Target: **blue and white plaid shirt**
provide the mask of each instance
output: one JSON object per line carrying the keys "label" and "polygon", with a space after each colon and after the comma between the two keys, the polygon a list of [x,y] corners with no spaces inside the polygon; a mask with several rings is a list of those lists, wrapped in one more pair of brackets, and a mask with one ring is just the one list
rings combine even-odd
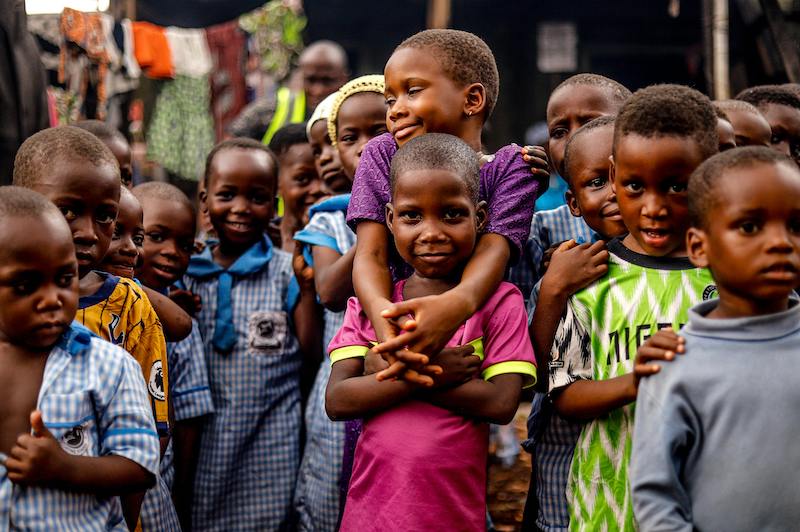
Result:
{"label": "blue and white plaid shirt", "polygon": [[508,281],[516,285],[524,296],[528,295],[540,279],[540,268],[544,252],[554,244],[573,239],[580,243],[596,241],[597,236],[585,222],[583,218],[573,216],[565,204],[555,209],[535,212],[531,224],[530,236],[523,250],[523,255],[517,264],[510,269],[508,276]]}
{"label": "blue and white plaid shirt", "polygon": [[[204,416],[214,412],[209,385],[202,340],[197,322],[192,319],[192,330],[189,336],[180,342],[167,342],[170,394],[176,423],[188,419]],[[179,532],[181,528],[171,494],[174,481],[174,450],[171,440],[160,463],[160,474],[156,485],[148,491],[143,502],[140,517],[143,531]]]}
{"label": "blue and white plaid shirt", "polygon": [[301,419],[299,381],[301,358],[298,341],[293,331],[286,301],[289,284],[293,274],[290,254],[274,249],[272,257],[263,269],[245,276],[235,276],[231,291],[232,319],[237,342],[229,353],[218,352],[212,345],[217,309],[217,292],[219,277],[201,280],[188,276],[184,278],[187,289],[202,297],[203,307],[197,318],[203,344],[214,410],[204,427],[195,481],[193,512],[193,526],[199,530],[281,530],[289,525],[292,512],[292,500],[300,458],[300,425]]}
{"label": "blue and white plaid shirt", "polygon": [[[325,393],[331,369],[327,358],[321,365],[310,394],[305,415],[307,441],[298,477],[295,504],[299,518],[298,530],[317,531],[336,531],[340,508],[340,486],[345,426],[344,422],[334,422],[328,418],[325,408]],[[347,226],[344,210],[315,212],[307,227],[295,237],[306,244],[329,247],[342,255],[356,244],[356,234]],[[342,324],[345,311],[335,312],[325,309],[324,347],[327,353],[327,346]]]}
{"label": "blue and white plaid shirt", "polygon": [[[100,457],[110,455],[123,456],[155,474],[158,468],[159,444],[146,385],[139,365],[125,350],[98,338],[78,323],[74,323],[50,354],[47,360],[37,402],[37,409],[41,411],[46,426],[67,453],[76,455]],[[118,497],[66,491],[53,488],[18,486],[9,480],[4,466],[0,465],[0,530],[127,530],[121,511]]]}

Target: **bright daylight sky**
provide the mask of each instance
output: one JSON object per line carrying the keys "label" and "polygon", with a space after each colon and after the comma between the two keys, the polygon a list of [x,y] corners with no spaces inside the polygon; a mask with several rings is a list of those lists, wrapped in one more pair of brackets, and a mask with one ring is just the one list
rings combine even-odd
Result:
{"label": "bright daylight sky", "polygon": [[106,11],[109,7],[109,0],[25,0],[26,10],[28,14],[54,13],[61,13],[64,7],[69,7],[83,11]]}

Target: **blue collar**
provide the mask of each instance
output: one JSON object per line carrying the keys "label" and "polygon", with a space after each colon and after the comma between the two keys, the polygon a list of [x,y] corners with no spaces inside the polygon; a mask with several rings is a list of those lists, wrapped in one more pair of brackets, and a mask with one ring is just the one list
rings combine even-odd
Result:
{"label": "blue collar", "polygon": [[350,201],[351,193],[334,196],[326,199],[310,207],[308,213],[309,220],[318,212],[327,212],[346,211]]}
{"label": "blue collar", "polygon": [[79,298],[78,309],[85,309],[109,298],[119,282],[119,278],[106,272],[97,271],[95,272],[105,279],[104,280],[100,288],[93,294]]}

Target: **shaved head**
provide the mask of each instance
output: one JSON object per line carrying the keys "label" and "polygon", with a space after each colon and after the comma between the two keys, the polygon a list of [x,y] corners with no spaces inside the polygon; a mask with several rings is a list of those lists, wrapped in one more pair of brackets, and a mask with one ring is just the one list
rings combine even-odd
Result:
{"label": "shaved head", "polygon": [[340,44],[324,40],[312,43],[302,52],[299,58],[299,69],[302,75],[303,87],[306,99],[306,117],[310,115],[323,99],[337,90],[347,81],[349,75],[347,54]]}

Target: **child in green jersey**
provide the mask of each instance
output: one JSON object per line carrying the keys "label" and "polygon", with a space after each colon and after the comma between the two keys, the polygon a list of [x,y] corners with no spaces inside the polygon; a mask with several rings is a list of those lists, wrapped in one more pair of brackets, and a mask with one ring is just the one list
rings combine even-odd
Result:
{"label": "child in green jersey", "polygon": [[608,273],[571,297],[555,337],[548,366],[550,395],[560,416],[586,421],[576,446],[567,487],[571,530],[635,530],[628,481],[633,406],[640,377],[658,370],[644,358],[636,359],[636,348],[654,332],[665,327],[679,328],[686,320],[689,307],[716,292],[708,270],[695,268],[686,257],[685,238],[689,223],[687,208],[687,184],[690,173],[705,159],[717,152],[716,116],[709,99],[693,89],[675,85],[656,85],[636,92],[621,108],[615,125],[611,171],[612,181],[622,219],[629,232],[625,238],[610,240]]}

